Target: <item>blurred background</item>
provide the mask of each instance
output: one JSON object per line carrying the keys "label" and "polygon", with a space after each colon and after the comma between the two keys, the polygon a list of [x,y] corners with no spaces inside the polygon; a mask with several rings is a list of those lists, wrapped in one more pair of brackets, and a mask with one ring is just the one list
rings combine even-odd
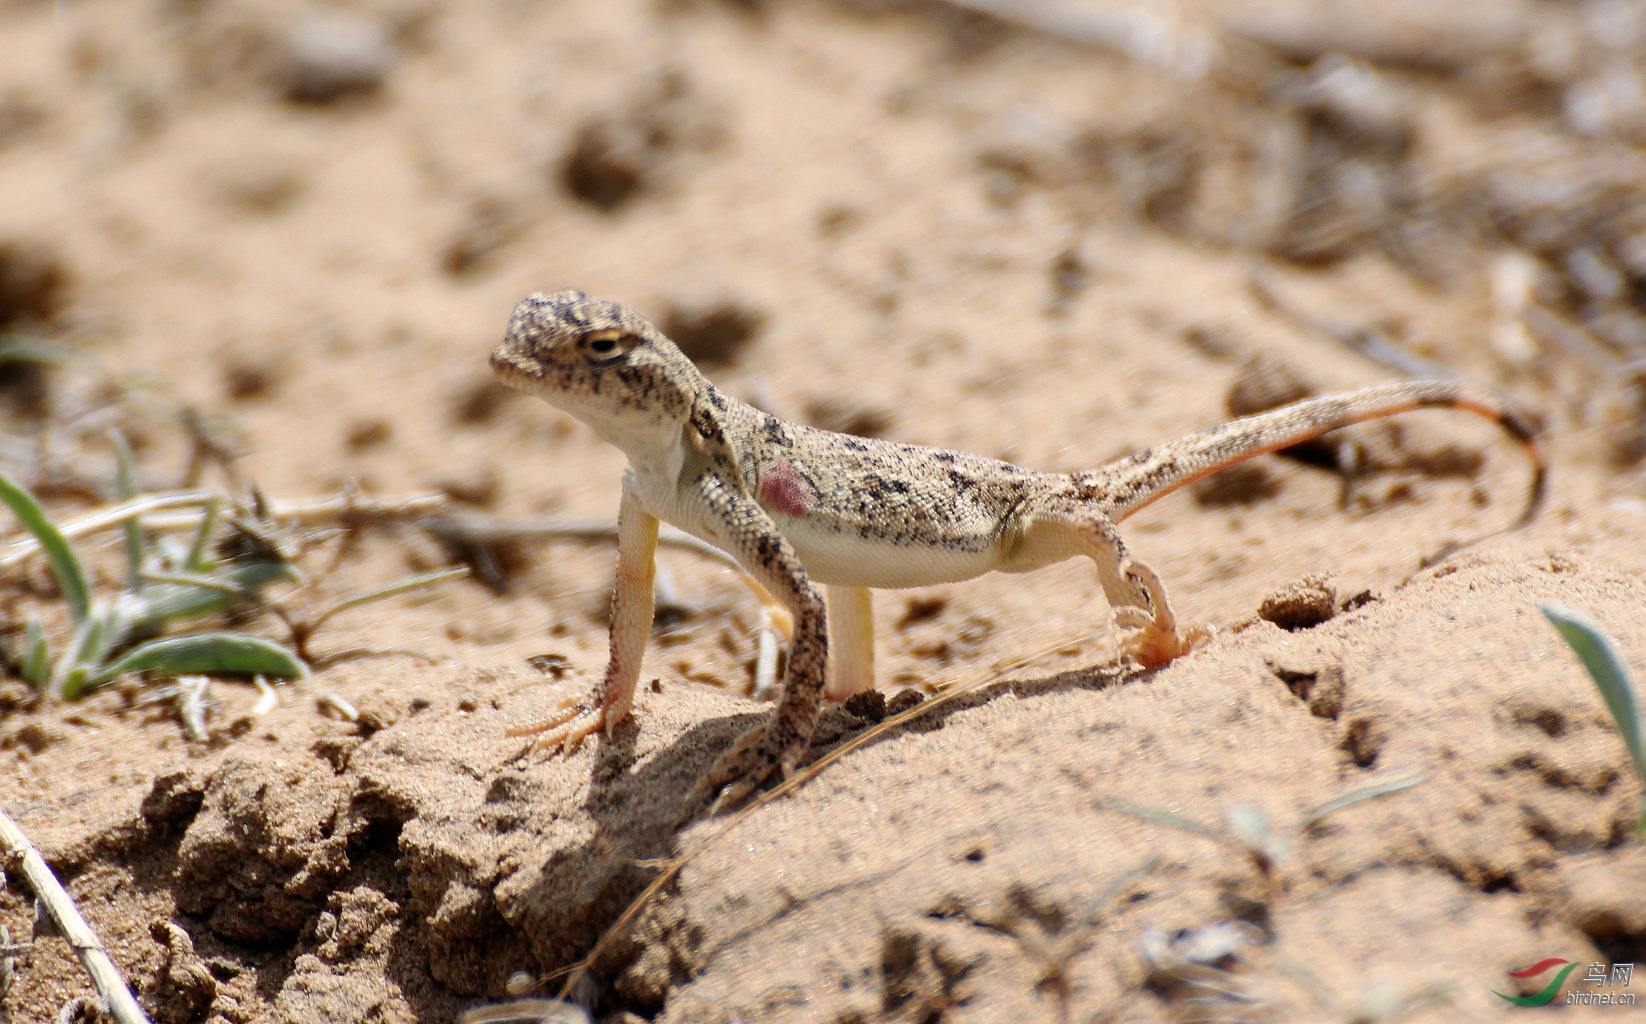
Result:
{"label": "blurred background", "polygon": [[[26,360],[6,367],[4,467],[47,487],[74,476],[76,432],[141,408],[140,444],[176,444],[159,423],[183,410],[233,417],[247,471],[272,489],[327,489],[348,478],[385,490],[425,486],[462,465],[510,499],[523,481],[488,425],[506,398],[489,385],[482,360],[514,301],[531,289],[576,286],[648,312],[738,393],[825,426],[984,450],[1057,468],[1090,465],[1221,414],[1216,383],[1186,411],[1150,394],[1278,345],[1312,387],[1365,373],[1455,371],[1528,392],[1563,420],[1603,429],[1607,466],[1628,471],[1642,452],[1638,358],[1645,347],[1646,222],[1639,145],[1646,136],[1646,7],[1633,2],[1109,3],[1050,0],[790,3],[779,0],[311,4],[201,0],[136,3],[6,1],[0,11],[0,329],[71,348],[97,383],[44,396]],[[1019,381],[1051,364],[1058,386],[1017,402]]]}

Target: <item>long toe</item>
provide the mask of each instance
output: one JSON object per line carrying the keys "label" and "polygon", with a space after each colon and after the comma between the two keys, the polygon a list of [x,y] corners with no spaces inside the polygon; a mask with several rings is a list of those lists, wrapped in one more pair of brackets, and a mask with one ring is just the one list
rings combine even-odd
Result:
{"label": "long toe", "polygon": [[1146,628],[1132,635],[1125,644],[1125,653],[1142,667],[1150,669],[1158,668],[1189,652],[1193,644],[1175,631],[1163,632]]}
{"label": "long toe", "polygon": [[1162,667],[1174,660],[1189,653],[1197,646],[1214,636],[1216,631],[1211,627],[1200,625],[1189,625],[1182,628],[1166,631],[1147,627],[1128,637],[1124,644],[1124,653],[1142,667],[1152,669]]}
{"label": "long toe", "polygon": [[600,730],[606,718],[603,709],[582,705],[572,709],[568,714],[558,714],[553,718],[508,730],[511,736],[530,735],[534,737],[531,749],[534,752],[544,750],[568,756],[579,749],[584,739],[589,735]]}

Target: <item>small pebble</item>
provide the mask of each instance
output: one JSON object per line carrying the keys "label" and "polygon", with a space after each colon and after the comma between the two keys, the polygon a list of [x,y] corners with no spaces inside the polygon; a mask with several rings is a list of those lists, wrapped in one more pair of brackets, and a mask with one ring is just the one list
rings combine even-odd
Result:
{"label": "small pebble", "polygon": [[318,104],[331,103],[347,95],[372,92],[380,87],[394,64],[395,53],[387,34],[382,28],[364,17],[340,12],[306,14],[293,24],[287,37],[282,82],[286,98],[294,102]]}
{"label": "small pebble", "polygon": [[505,985],[505,990],[511,997],[518,997],[530,994],[536,988],[537,980],[532,973],[525,971],[516,971],[509,976]]}

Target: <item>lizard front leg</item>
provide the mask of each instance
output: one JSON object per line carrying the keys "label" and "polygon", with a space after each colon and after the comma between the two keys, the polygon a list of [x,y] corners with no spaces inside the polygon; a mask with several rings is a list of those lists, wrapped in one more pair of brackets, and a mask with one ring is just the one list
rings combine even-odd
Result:
{"label": "lizard front leg", "polygon": [[710,470],[692,484],[693,498],[707,513],[715,543],[738,559],[753,577],[794,614],[794,627],[783,694],[768,722],[745,732],[716,760],[697,785],[693,795],[700,801],[718,795],[713,808],[740,803],[772,774],[788,775],[805,755],[816,723],[824,684],[828,650],[827,614],[823,601],[790,544],[759,504],[732,488]]}
{"label": "lizard front leg", "polygon": [[626,474],[624,481],[618,520],[618,555],[609,631],[609,660],[602,679],[587,697],[567,701],[546,716],[507,730],[509,736],[536,735],[533,750],[559,743],[564,754],[574,752],[586,736],[604,727],[608,735],[630,710],[654,613],[655,554],[660,522],[642,506]]}

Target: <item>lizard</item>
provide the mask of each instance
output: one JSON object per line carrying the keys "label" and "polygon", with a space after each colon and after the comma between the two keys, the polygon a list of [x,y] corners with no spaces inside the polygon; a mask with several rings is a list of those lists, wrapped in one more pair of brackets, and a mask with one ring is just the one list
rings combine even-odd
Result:
{"label": "lizard", "polygon": [[993,571],[1022,574],[1081,554],[1091,558],[1128,658],[1145,668],[1159,667],[1188,652],[1207,631],[1179,626],[1158,575],[1128,553],[1115,525],[1170,492],[1224,468],[1358,422],[1431,406],[1466,411],[1492,420],[1523,445],[1534,471],[1521,525],[1535,517],[1545,489],[1546,469],[1531,421],[1488,389],[1452,380],[1408,380],[1315,398],[1224,423],[1091,470],[1062,474],[1035,471],[981,455],[841,434],[793,423],[736,400],[712,384],[677,346],[642,316],[622,304],[571,291],[532,294],[517,305],[489,363],[503,382],[567,412],[627,455],[618,515],[618,548],[606,670],[591,693],[508,731],[570,754],[593,732],[611,732],[630,712],[653,617],[654,556],[662,521],[727,551],[793,618],[784,689],[770,718],[739,736],[704,774],[693,795],[735,805],[774,775],[793,772],[808,748],[823,697],[839,701],[874,687],[871,589],[916,587],[966,580]]}

